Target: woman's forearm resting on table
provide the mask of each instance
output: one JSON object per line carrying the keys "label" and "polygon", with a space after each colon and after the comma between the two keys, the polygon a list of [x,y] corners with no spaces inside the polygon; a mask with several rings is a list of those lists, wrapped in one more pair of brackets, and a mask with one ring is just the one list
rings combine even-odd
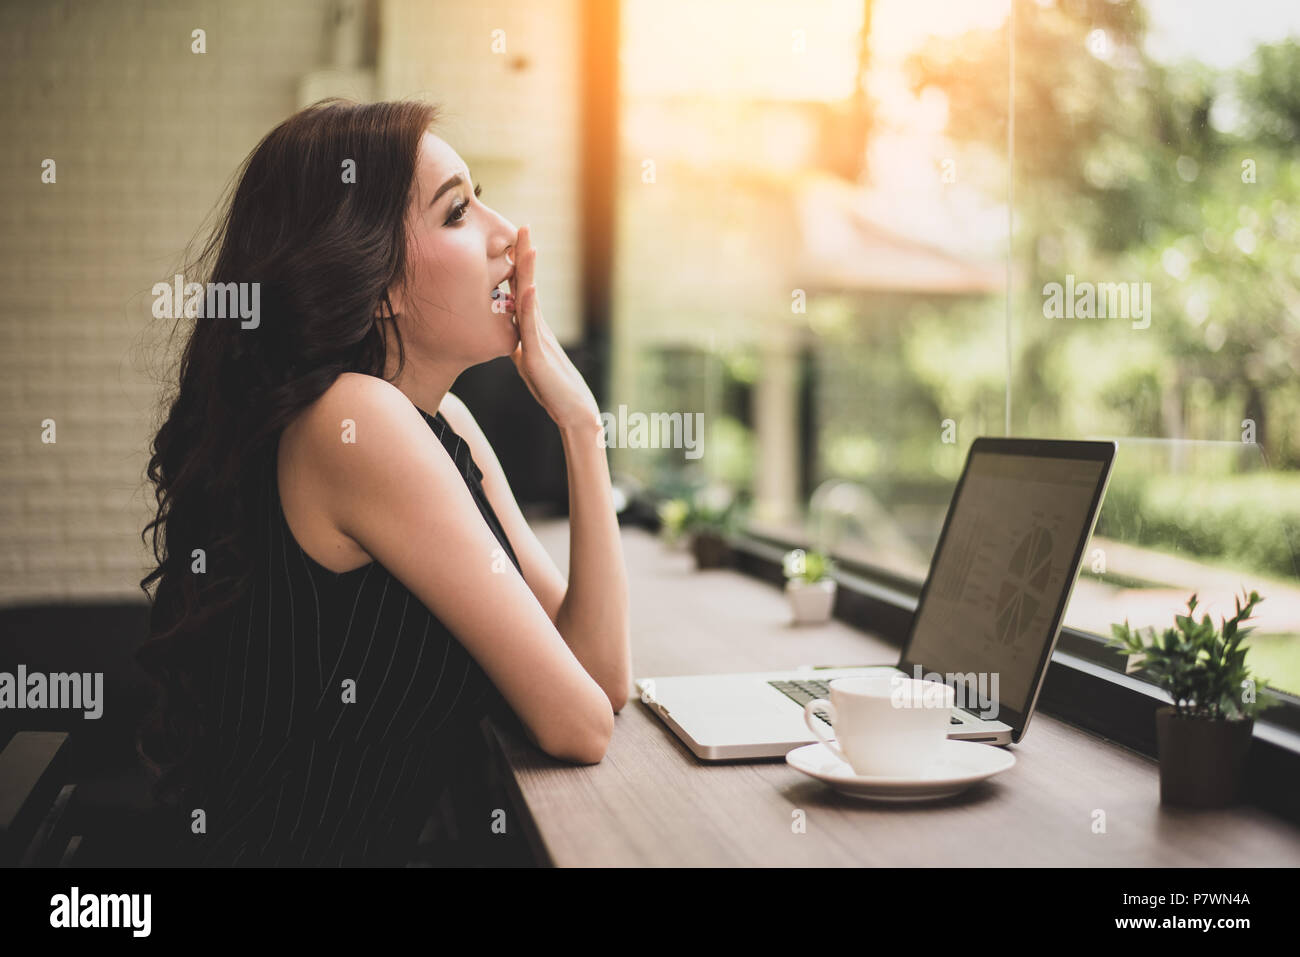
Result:
{"label": "woman's forearm resting on table", "polygon": [[567,468],[570,511],[570,546],[568,587],[555,624],[578,660],[609,697],[614,713],[620,711],[628,699],[631,676],[630,635],[628,586],[617,517],[614,507],[606,453],[601,440],[601,424],[599,420],[561,428]]}

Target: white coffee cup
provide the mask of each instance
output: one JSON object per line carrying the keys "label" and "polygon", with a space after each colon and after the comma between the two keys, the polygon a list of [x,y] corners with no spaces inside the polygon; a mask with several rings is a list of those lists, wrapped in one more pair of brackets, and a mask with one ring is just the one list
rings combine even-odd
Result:
{"label": "white coffee cup", "polygon": [[[901,673],[833,679],[830,683],[830,700],[819,698],[805,704],[805,722],[813,733],[831,752],[851,766],[858,775],[898,777],[920,774],[936,760],[947,737],[955,698],[955,689],[942,683],[913,679]],[[823,724],[816,711],[824,711],[832,725],[834,739],[824,736]]]}

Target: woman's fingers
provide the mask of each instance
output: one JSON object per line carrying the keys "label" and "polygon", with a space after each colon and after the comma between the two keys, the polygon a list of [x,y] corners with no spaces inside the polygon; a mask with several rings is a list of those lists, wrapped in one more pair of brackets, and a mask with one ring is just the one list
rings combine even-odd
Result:
{"label": "woman's fingers", "polygon": [[541,336],[539,329],[540,321],[540,313],[537,303],[536,285],[531,283],[524,288],[517,313],[521,343],[526,353],[535,352],[540,356],[542,347]]}
{"label": "woman's fingers", "polygon": [[[537,250],[532,244],[530,227],[524,225],[518,231],[515,253],[516,315],[521,343],[513,357],[522,370],[524,364],[530,366],[533,374],[543,374],[543,368],[564,374],[567,360],[554,334],[545,321],[539,303],[535,280],[536,272]],[[534,383],[529,382],[530,390]]]}
{"label": "woman's fingers", "polygon": [[509,281],[511,293],[519,304],[523,291],[532,280],[530,275],[525,274],[532,268],[526,264],[526,254],[531,245],[529,237],[529,226],[523,226],[518,229],[514,246],[513,262],[514,266],[513,273]]}
{"label": "woman's fingers", "polygon": [[535,282],[535,269],[537,250],[532,244],[530,227],[526,225],[519,228],[516,244],[516,264],[514,281],[516,291],[516,320],[519,327],[521,343],[525,351],[535,351],[540,354],[542,346],[542,329],[544,325],[537,302]]}
{"label": "woman's fingers", "polygon": [[535,251],[531,241],[531,231],[528,225],[519,228],[516,246],[516,276],[520,290],[526,290],[529,284],[534,282]]}

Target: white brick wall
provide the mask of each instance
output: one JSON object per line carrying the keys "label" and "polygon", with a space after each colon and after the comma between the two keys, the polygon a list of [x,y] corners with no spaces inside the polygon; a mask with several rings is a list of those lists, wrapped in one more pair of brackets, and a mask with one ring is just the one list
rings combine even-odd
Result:
{"label": "white brick wall", "polygon": [[[294,110],[301,77],[329,63],[329,0],[116,2],[29,0],[0,6],[0,374],[0,602],[141,596],[137,582],[149,566],[139,533],[152,514],[152,492],[144,478],[148,444],[156,427],[163,377],[171,372],[164,338],[170,322],[152,318],[150,286],[172,275],[241,159],[272,126]],[[488,51],[488,36],[454,37],[507,4],[409,3],[422,18],[437,8],[436,42],[421,43],[417,22],[381,53],[382,97],[426,92],[458,110],[464,131],[490,120],[493,130],[520,128],[524,115],[536,125],[505,161],[494,157],[488,139],[467,150],[445,135],[485,181],[485,198],[517,222],[532,221],[552,273],[539,284],[552,326],[566,336],[573,302],[575,86],[562,78],[572,74],[571,18],[545,19],[536,8],[520,19],[533,31],[539,69],[511,75]],[[426,56],[436,48],[438,70],[414,71],[401,58]],[[207,53],[190,53],[192,29],[207,30]],[[41,161],[57,161],[57,184],[41,184]],[[57,422],[57,444],[41,443],[41,420]],[[573,5],[566,0],[545,8],[553,17]]]}

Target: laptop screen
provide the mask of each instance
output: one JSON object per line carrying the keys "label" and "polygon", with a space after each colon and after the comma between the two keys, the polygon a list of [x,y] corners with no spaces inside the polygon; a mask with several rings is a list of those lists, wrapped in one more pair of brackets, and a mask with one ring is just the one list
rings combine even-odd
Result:
{"label": "laptop screen", "polygon": [[[1093,523],[1093,507],[1108,461],[982,451],[978,443],[973,448],[946,523],[915,618],[905,656],[909,675],[918,663],[926,671],[945,675],[975,673],[1003,710],[1025,717],[1036,693],[1039,669],[1058,628],[1057,613],[1077,574],[1077,561]],[[973,687],[964,702],[968,710],[983,711]],[[1003,721],[1013,720],[1012,715],[998,714]]]}

